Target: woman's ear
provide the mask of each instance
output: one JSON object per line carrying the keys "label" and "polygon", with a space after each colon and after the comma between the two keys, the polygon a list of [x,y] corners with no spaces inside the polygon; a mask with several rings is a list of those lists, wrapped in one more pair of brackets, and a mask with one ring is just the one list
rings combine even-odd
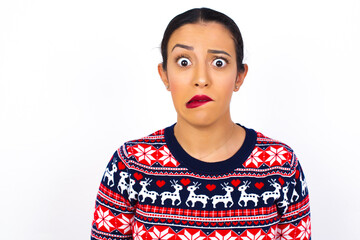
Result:
{"label": "woman's ear", "polygon": [[160,76],[160,77],[164,84],[167,90],[170,91],[169,88],[170,88],[169,83],[167,76],[167,73],[165,69],[164,71],[163,65],[164,64],[160,63],[158,65],[158,72]]}
{"label": "woman's ear", "polygon": [[240,88],[243,83],[248,71],[248,65],[246,64],[244,64],[244,71],[240,72],[238,72],[236,81],[235,83],[234,92],[237,92]]}

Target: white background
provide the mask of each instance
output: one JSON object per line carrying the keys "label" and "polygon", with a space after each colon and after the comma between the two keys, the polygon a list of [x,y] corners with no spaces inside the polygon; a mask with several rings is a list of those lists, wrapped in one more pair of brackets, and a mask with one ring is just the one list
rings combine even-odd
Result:
{"label": "white background", "polygon": [[245,61],[249,66],[249,72],[240,91],[233,95],[231,107],[232,120],[286,143],[294,149],[303,167],[309,187],[312,215],[313,239],[358,239],[360,186],[359,141],[359,110],[360,2],[355,0],[329,1],[134,1],[82,1],[78,0],[42,1],[9,0],[0,2],[0,188],[0,239],[32,239],[36,240],[89,239],[96,194],[105,167],[113,153],[124,141],[142,137],[176,122],[176,114],[170,94],[165,88],[157,74],[157,65],[161,60],[159,47],[164,29],[173,16],[191,8],[206,6],[225,13],[237,22],[243,36],[245,47]]}

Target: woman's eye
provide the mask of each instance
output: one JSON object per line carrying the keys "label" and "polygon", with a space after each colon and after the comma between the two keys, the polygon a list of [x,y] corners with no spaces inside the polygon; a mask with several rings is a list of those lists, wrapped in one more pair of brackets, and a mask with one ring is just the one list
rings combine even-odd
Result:
{"label": "woman's eye", "polygon": [[182,67],[185,67],[191,65],[191,64],[190,60],[184,57],[182,57],[177,60],[177,64]]}
{"label": "woman's eye", "polygon": [[215,66],[220,68],[225,66],[227,63],[224,59],[215,59],[212,64]]}

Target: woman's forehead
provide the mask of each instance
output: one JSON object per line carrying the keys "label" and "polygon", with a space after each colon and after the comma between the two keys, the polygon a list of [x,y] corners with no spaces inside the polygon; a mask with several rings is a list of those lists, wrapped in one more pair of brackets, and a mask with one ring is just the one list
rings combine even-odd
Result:
{"label": "woman's forehead", "polygon": [[229,50],[227,51],[233,50],[235,53],[234,42],[232,36],[230,32],[226,27],[219,23],[215,22],[203,22],[199,23],[185,24],[174,31],[169,40],[168,51],[172,51],[175,45],[184,45],[189,46],[195,49],[195,48],[203,46],[211,46],[215,48],[225,48]]}

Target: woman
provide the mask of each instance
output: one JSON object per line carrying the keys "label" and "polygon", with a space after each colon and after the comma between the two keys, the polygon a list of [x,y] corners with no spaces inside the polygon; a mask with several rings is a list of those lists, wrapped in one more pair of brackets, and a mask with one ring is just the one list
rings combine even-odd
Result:
{"label": "woman", "polygon": [[242,63],[243,57],[243,44],[240,32],[236,24],[228,16],[210,9],[203,8],[190,10],[175,17],[169,24],[165,31],[161,46],[163,61],[158,67],[159,74],[166,87],[171,93],[177,116],[177,123],[142,138],[126,142],[115,152],[108,165],[101,183],[96,202],[91,239],[266,239],[311,239],[309,198],[307,187],[302,169],[292,149],[285,144],[267,137],[260,133],[232,121],[230,115],[230,101],[233,92],[237,92],[242,84],[247,73],[248,66]]}

